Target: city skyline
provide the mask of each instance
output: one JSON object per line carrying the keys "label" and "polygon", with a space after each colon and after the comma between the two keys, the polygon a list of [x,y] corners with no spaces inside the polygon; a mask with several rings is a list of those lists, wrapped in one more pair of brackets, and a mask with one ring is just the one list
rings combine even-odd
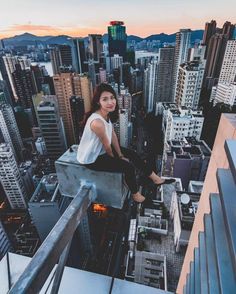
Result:
{"label": "city skyline", "polygon": [[[91,33],[98,33],[102,34],[107,32],[107,27],[110,20],[120,20],[124,21],[127,28],[127,35],[137,35],[141,37],[145,37],[163,32],[169,34],[177,32],[181,28],[200,29],[204,29],[205,22],[216,19],[218,26],[222,26],[225,20],[236,22],[234,14],[236,3],[232,0],[227,0],[223,3],[216,3],[212,0],[207,2],[200,0],[195,3],[190,3],[186,0],[177,1],[173,0],[161,1],[150,0],[145,6],[140,0],[135,1],[135,11],[142,12],[142,14],[134,13],[134,3],[128,3],[123,0],[112,4],[106,0],[100,1],[99,5],[93,0],[89,0],[85,2],[72,0],[68,1],[63,0],[46,2],[45,0],[33,3],[28,0],[21,1],[21,5],[14,0],[11,0],[6,3],[1,3],[1,11],[0,38],[4,38],[22,34],[26,32],[41,36],[50,35],[60,35],[79,36],[83,37]],[[15,9],[17,3],[17,11]]]}

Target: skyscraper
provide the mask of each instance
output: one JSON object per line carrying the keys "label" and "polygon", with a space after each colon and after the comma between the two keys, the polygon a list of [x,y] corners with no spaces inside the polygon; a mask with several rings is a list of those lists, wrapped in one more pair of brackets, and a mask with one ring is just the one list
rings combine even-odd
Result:
{"label": "skyscraper", "polygon": [[11,207],[13,209],[27,209],[27,197],[25,189],[20,174],[17,164],[11,149],[10,145],[3,143],[0,146],[0,180]]}
{"label": "skyscraper", "polygon": [[191,109],[195,110],[199,107],[198,106],[204,73],[205,63],[202,63],[198,61],[191,61],[182,64],[179,66],[179,70],[178,74],[175,101],[179,106],[184,106]]}
{"label": "skyscraper", "polygon": [[[4,62],[3,56],[0,55],[0,72],[2,76],[3,81],[7,84],[6,85],[7,90],[5,91],[9,92],[10,97],[9,95],[11,101],[8,103],[13,104],[15,102],[14,99],[14,97],[11,85],[10,80],[8,76],[7,70]],[[0,88],[3,90],[2,86],[1,84]]]}
{"label": "skyscraper", "polygon": [[7,82],[4,80],[0,80],[0,105],[3,102],[4,103],[12,105],[13,103],[12,104],[12,99],[10,94],[9,89],[7,85]]}
{"label": "skyscraper", "polygon": [[73,128],[72,116],[71,112],[70,103],[70,97],[74,95],[73,78],[74,75],[71,73],[60,73],[60,74],[53,76],[55,91],[57,97],[58,103],[59,113],[62,118],[64,124],[67,141],[67,143],[69,146],[75,143],[75,136]]}
{"label": "skyscraper", "polygon": [[216,85],[217,84],[220,73],[223,60],[226,46],[228,40],[228,36],[227,35],[219,34],[217,33],[211,37],[208,48],[208,52],[207,56],[205,72],[204,79],[204,86],[207,90],[211,90],[212,86]]}
{"label": "skyscraper", "polygon": [[56,100],[56,96],[46,96],[42,102],[41,102],[37,108],[37,114],[39,122],[39,126],[43,137],[44,138],[48,156],[53,162],[57,159],[64,153],[67,148],[66,141],[63,124],[62,120],[60,117]]}
{"label": "skyscraper", "polygon": [[216,32],[216,22],[217,21],[213,20],[209,23],[208,22],[205,24],[205,28],[203,38],[203,45],[206,45],[205,58],[207,57],[208,47],[210,39]]}
{"label": "skyscraper", "polygon": [[73,65],[73,69],[74,69],[76,73],[82,73],[87,72],[87,67],[85,63],[86,59],[86,57],[84,41],[82,38],[72,38],[71,41],[72,55]]}
{"label": "skyscraper", "polygon": [[103,44],[102,35],[98,34],[90,34],[88,35],[89,49],[89,57],[94,60],[99,61],[101,55],[103,50]]}
{"label": "skyscraper", "polygon": [[55,91],[58,101],[59,112],[64,124],[67,141],[69,146],[75,143],[75,134],[74,132],[72,116],[70,100],[71,96],[78,96],[83,98],[84,102],[85,112],[89,112],[91,105],[92,90],[91,81],[87,74],[60,73],[62,74],[56,75],[53,77],[54,83]]}
{"label": "skyscraper", "polygon": [[55,47],[50,50],[50,56],[53,70],[53,74],[55,75],[59,73],[65,69],[70,68],[68,69],[72,69],[73,64],[72,55],[72,50],[71,46],[67,45],[56,45]]}
{"label": "skyscraper", "polygon": [[231,83],[236,81],[236,40],[228,40],[227,43],[223,61],[220,73],[219,79],[219,83]]}
{"label": "skyscraper", "polygon": [[85,112],[84,111],[84,101],[81,97],[77,96],[72,96],[70,99],[71,109],[72,115],[73,125],[75,136],[75,143],[78,144],[80,140],[80,138],[82,134],[82,128],[81,124],[83,120]]}
{"label": "skyscraper", "polygon": [[124,58],[124,61],[126,58],[127,42],[126,27],[124,26],[124,22],[120,21],[111,21],[110,24],[110,26],[108,26],[108,41],[109,51],[109,55],[112,56],[115,54],[118,54]]}
{"label": "skyscraper", "polygon": [[174,63],[173,82],[173,97],[172,101],[174,101],[176,92],[177,82],[177,77],[179,65],[187,61],[189,48],[190,48],[191,42],[190,44],[191,38],[191,30],[189,29],[181,29],[180,31],[176,33],[176,37],[175,54]]}
{"label": "skyscraper", "polygon": [[8,143],[11,148],[12,152],[13,152],[16,159],[16,161],[18,161],[22,160],[22,156],[23,144],[19,131],[15,118],[12,107],[9,105],[5,104],[1,104],[0,107],[0,130],[3,136],[5,143]]}
{"label": "skyscraper", "polygon": [[119,133],[120,145],[127,148],[128,147],[129,139],[129,131],[128,126],[129,128],[128,110],[126,109],[120,109],[119,114]]}
{"label": "skyscraper", "polygon": [[10,85],[10,86],[14,100],[17,101],[18,99],[18,98],[14,85],[12,74],[15,70],[15,64],[17,63],[17,59],[9,54],[0,58],[3,60],[0,62],[1,66],[1,72],[5,81],[7,81],[8,85]]}
{"label": "skyscraper", "polygon": [[85,113],[89,112],[91,108],[91,104],[93,92],[92,87],[91,81],[88,75],[84,74],[83,75],[79,75],[79,81],[77,78],[77,82],[75,81],[76,77],[74,78],[75,84],[75,85],[79,85],[77,86],[77,90],[75,90],[75,95],[78,96],[82,97],[82,98],[84,101],[84,109]]}
{"label": "skyscraper", "polygon": [[173,97],[172,93],[173,87],[173,79],[174,59],[174,55],[175,51],[174,47],[163,47],[165,48],[160,48],[159,53],[159,61],[157,75],[157,91],[156,102],[172,102]]}
{"label": "skyscraper", "polygon": [[148,70],[148,81],[147,79],[148,85],[148,97],[146,103],[147,110],[148,112],[152,112],[156,98],[156,94],[157,90],[156,85],[157,87],[157,76],[158,64],[158,60],[159,59],[155,58],[149,63]]}
{"label": "skyscraper", "polygon": [[35,88],[35,84],[34,82],[32,73],[30,69],[22,69],[20,64],[16,64],[15,66],[15,70],[12,74],[13,81],[15,89],[18,99],[18,104],[24,108],[25,109],[30,109],[31,111],[32,116],[34,125],[38,126],[37,125],[37,122],[35,113],[32,100],[32,96],[37,93],[37,89]]}

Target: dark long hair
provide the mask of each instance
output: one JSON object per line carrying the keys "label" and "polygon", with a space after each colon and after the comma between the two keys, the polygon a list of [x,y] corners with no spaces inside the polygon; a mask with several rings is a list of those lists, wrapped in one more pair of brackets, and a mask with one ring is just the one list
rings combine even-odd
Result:
{"label": "dark long hair", "polygon": [[91,110],[87,113],[85,115],[85,122],[84,122],[85,124],[87,120],[90,115],[96,111],[100,109],[100,107],[99,103],[101,95],[104,91],[110,92],[115,97],[116,101],[116,106],[114,111],[108,114],[108,116],[111,121],[112,122],[116,122],[118,118],[118,113],[119,109],[116,93],[112,87],[108,84],[104,83],[100,83],[95,89],[93,97],[91,104]]}

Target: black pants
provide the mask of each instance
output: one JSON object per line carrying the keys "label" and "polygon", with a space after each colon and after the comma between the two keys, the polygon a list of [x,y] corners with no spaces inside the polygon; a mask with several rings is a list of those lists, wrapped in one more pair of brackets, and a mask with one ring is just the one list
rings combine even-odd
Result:
{"label": "black pants", "polygon": [[121,151],[125,157],[129,159],[129,162],[118,157],[114,150],[113,151],[116,157],[112,157],[105,153],[99,156],[94,163],[83,165],[90,169],[98,171],[119,172],[124,173],[126,182],[132,194],[136,193],[138,192],[138,188],[135,173],[135,167],[141,171],[148,177],[152,172],[151,167],[146,164],[139,156],[135,151],[122,147],[121,146]]}

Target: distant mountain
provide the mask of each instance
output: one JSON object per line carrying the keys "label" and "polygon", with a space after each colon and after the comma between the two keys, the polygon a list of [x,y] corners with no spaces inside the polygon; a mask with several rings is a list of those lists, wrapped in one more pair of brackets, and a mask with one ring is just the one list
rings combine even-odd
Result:
{"label": "distant mountain", "polygon": [[4,39],[5,46],[6,45],[19,46],[23,46],[39,44],[67,44],[69,43],[69,39],[70,37],[65,35],[53,36],[38,36],[31,34],[27,33],[23,33],[25,34],[15,36],[13,37]]}
{"label": "distant mountain", "polygon": [[[53,44],[67,44],[71,43],[69,39],[72,37],[66,35],[54,36],[38,36],[28,33],[24,33],[24,34],[4,39],[5,46],[6,45],[19,46],[23,46],[39,44],[46,44],[44,45]],[[157,34],[151,35],[145,38],[143,38],[133,35],[129,35],[127,38],[128,42],[133,42],[131,41],[139,42],[143,40],[151,41],[155,40],[159,40],[162,43],[166,42],[167,43],[174,43],[175,41],[176,34],[170,34],[170,35],[163,33],[159,34]],[[203,36],[203,30],[194,30],[196,31],[192,31],[191,40],[193,42],[196,40],[201,40]],[[103,38],[103,42],[108,42],[108,35],[104,33]],[[86,36],[84,39],[86,42],[88,39]]]}
{"label": "distant mountain", "polygon": [[163,33],[159,34],[157,34],[149,36],[145,38],[147,41],[151,41],[158,40],[163,43],[165,42],[170,43],[171,43],[175,42],[175,38],[176,34],[170,34],[170,35]]}
{"label": "distant mountain", "polygon": [[139,42],[143,40],[143,38],[133,35],[129,35],[128,37],[127,35],[127,40],[128,42],[133,40],[137,42]]}

